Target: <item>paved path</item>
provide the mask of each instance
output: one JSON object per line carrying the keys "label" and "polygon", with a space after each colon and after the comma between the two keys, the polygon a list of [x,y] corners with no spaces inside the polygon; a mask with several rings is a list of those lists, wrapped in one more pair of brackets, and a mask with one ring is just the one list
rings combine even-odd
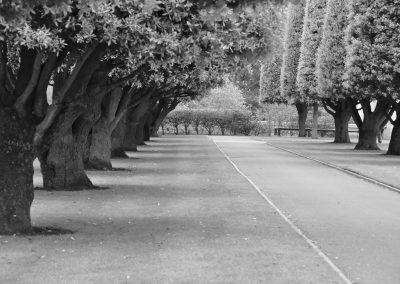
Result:
{"label": "paved path", "polygon": [[[89,172],[94,184],[110,188],[108,190],[71,192],[36,192],[32,210],[32,221],[37,226],[58,226],[76,231],[75,235],[19,237],[0,237],[0,283],[14,284],[41,283],[80,283],[220,283],[323,284],[343,283],[339,276],[317,254],[260,196],[244,178],[235,171],[210,139],[203,137],[172,137],[156,139],[137,153],[130,153],[132,159],[113,160],[114,167],[130,169],[132,171]],[[262,179],[256,181],[267,181],[275,172],[268,173],[270,167],[277,167],[285,155],[276,154],[269,156],[268,148],[245,139],[238,143],[220,142],[222,147],[246,168],[252,171],[256,168]],[[279,193],[280,185],[265,184],[280,195],[289,194],[286,190]],[[268,164],[255,163],[258,158]],[[307,205],[303,198],[299,205]],[[290,161],[302,162],[291,157]],[[258,152],[260,157],[251,157]],[[37,182],[41,179],[36,175]]]}
{"label": "paved path", "polygon": [[276,149],[246,137],[216,137],[212,138],[221,149],[246,176],[279,208],[284,212],[295,225],[301,229],[306,236],[317,243],[319,247],[351,280],[357,283],[396,284],[400,283],[400,195],[339,171]]}

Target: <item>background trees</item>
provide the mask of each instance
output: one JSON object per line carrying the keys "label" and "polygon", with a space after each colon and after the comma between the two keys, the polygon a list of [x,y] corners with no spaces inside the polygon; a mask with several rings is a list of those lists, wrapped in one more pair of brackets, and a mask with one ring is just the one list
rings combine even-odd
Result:
{"label": "background trees", "polygon": [[303,30],[304,13],[304,5],[303,1],[300,1],[296,4],[289,4],[286,27],[286,30],[284,42],[284,50],[281,74],[281,92],[283,96],[288,98],[289,101],[294,103],[298,111],[299,129],[299,137],[306,137],[305,125],[307,114],[307,103],[301,96],[297,88],[296,81],[300,54],[302,30]]}
{"label": "background trees", "polygon": [[349,143],[350,141],[348,130],[349,121],[351,117],[353,106],[343,85],[343,75],[345,71],[345,62],[346,52],[345,33],[348,23],[349,5],[348,1],[336,1],[328,0],[324,22],[323,33],[323,37],[317,55],[316,71],[317,81],[317,90],[323,105],[327,111],[334,117],[335,123],[335,138],[334,142],[339,143]]}
{"label": "background trees", "polygon": [[318,101],[318,94],[316,88],[317,83],[315,73],[316,55],[322,36],[323,18],[324,20],[326,0],[307,0],[306,3],[303,30],[301,40],[300,56],[296,81],[297,86],[303,101],[313,105],[314,112],[313,113],[313,127],[312,136],[317,139]]}

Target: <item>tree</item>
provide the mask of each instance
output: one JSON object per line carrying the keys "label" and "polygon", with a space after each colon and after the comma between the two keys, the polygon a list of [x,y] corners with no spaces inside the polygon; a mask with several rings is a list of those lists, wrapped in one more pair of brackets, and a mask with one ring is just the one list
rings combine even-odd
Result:
{"label": "tree", "polygon": [[316,89],[317,83],[315,73],[316,57],[317,51],[321,41],[322,35],[323,21],[325,13],[326,0],[306,0],[303,31],[301,41],[300,56],[296,81],[296,84],[300,93],[301,100],[314,105],[312,134],[313,138],[317,138],[318,114],[318,94]]}
{"label": "tree", "polygon": [[321,98],[323,105],[327,112],[333,116],[335,121],[335,143],[350,143],[350,139],[348,131],[348,124],[352,114],[352,105],[344,88],[343,83],[343,75],[345,71],[346,44],[345,39],[345,30],[348,26],[349,6],[348,1],[342,0],[328,0],[324,22],[323,33],[321,44],[318,50],[316,67],[317,87],[319,95]]}
{"label": "tree", "polygon": [[266,63],[261,67],[260,78],[260,82],[259,99],[261,103],[266,104],[275,104],[273,103],[282,104],[288,104],[287,98],[281,95],[281,86],[280,81],[282,66],[282,54],[276,53],[273,58],[270,62]]}
{"label": "tree", "polygon": [[[359,140],[355,149],[371,150],[380,149],[377,145],[377,136],[383,124],[391,117],[394,110],[393,105],[393,99],[399,97],[400,76],[398,70],[400,54],[398,41],[399,37],[399,20],[398,16],[400,6],[397,2],[387,1],[356,0],[352,2],[349,24],[347,31],[347,43],[348,41],[346,64],[345,85],[355,102],[353,104],[354,109],[353,117],[359,128]],[[359,102],[363,115],[363,119],[356,108]],[[392,145],[390,152],[394,149]]]}
{"label": "tree", "polygon": [[302,30],[303,30],[304,9],[304,5],[303,1],[300,1],[296,4],[289,4],[284,44],[285,48],[283,59],[281,75],[281,92],[283,96],[287,97],[289,101],[294,103],[298,112],[299,136],[304,138],[306,135],[305,124],[307,117],[307,103],[301,96],[297,88],[296,81],[300,54]]}
{"label": "tree", "polygon": [[[114,89],[122,87],[137,76],[136,72],[144,65],[154,71],[155,77],[163,77],[162,70],[170,70],[177,64],[183,76],[169,76],[170,81],[182,82],[181,88],[187,81],[179,79],[193,69],[197,70],[197,76],[192,77],[191,89],[202,75],[200,71],[226,69],[225,60],[228,54],[234,57],[251,50],[255,51],[265,46],[259,34],[253,35],[245,28],[249,22],[248,18],[229,16],[230,10],[224,2],[220,10],[211,9],[204,11],[203,6],[189,1],[78,1],[30,1],[10,0],[1,3],[2,23],[4,27],[0,39],[0,131],[2,139],[0,149],[2,172],[0,176],[0,233],[28,232],[32,230],[30,219],[30,206],[33,199],[32,162],[36,154],[40,158],[45,185],[55,189],[80,188],[92,185],[85,173],[83,165],[84,149],[91,130],[101,116],[103,98]],[[53,83],[52,105],[47,103],[46,94],[48,86]],[[156,79],[147,82],[163,81]]]}

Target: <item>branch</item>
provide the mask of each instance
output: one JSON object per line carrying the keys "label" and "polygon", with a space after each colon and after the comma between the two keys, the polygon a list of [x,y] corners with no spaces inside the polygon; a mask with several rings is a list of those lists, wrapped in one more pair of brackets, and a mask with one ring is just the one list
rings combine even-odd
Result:
{"label": "branch", "polygon": [[363,122],[363,121],[359,113],[357,108],[358,100],[356,99],[350,98],[352,97],[347,97],[346,99],[350,104],[352,107],[352,117],[354,121],[358,128],[360,128]]}
{"label": "branch", "polygon": [[9,87],[9,91],[12,92],[15,90],[16,86],[16,78],[11,68],[12,67],[7,67],[7,75],[6,73],[7,79],[7,86]]}
{"label": "branch", "polygon": [[46,115],[40,124],[36,127],[36,131],[35,133],[33,142],[35,146],[39,145],[44,135],[46,130],[51,126],[57,115],[62,104],[63,99],[77,77],[83,66],[99,45],[99,43],[95,42],[86,50],[78,60],[76,65],[72,73],[69,77],[67,81],[62,87],[55,97],[53,95],[53,101],[51,105],[47,109]]}
{"label": "branch", "polygon": [[44,113],[44,104],[47,103],[47,90],[51,76],[54,70],[57,65],[57,56],[54,52],[48,56],[48,57],[42,69],[38,83],[36,88],[34,105],[33,108],[33,114],[39,117],[42,117]]}
{"label": "branch", "polygon": [[337,115],[336,114],[333,110],[329,109],[328,104],[327,106],[326,100],[322,100],[322,104],[324,108],[327,112],[333,116]]}
{"label": "branch", "polygon": [[[111,124],[111,130],[115,129],[115,128],[119,122],[122,118],[128,108],[128,105],[131,99],[131,96],[136,89],[133,87],[128,90],[130,91],[125,92],[121,98],[119,103],[118,108],[115,114],[115,117]],[[140,103],[138,103],[133,106],[136,106]]]}
{"label": "branch", "polygon": [[32,70],[32,74],[30,79],[22,94],[19,96],[14,105],[14,107],[19,115],[21,117],[25,117],[27,116],[27,112],[25,106],[26,103],[31,95],[32,95],[38,81],[40,74],[41,67],[42,61],[44,54],[40,52],[36,56],[33,65]]}
{"label": "branch", "polygon": [[395,111],[395,107],[392,106],[389,112],[387,113],[385,112],[386,119],[393,125],[395,124],[395,122],[392,117],[392,115],[393,115]]}

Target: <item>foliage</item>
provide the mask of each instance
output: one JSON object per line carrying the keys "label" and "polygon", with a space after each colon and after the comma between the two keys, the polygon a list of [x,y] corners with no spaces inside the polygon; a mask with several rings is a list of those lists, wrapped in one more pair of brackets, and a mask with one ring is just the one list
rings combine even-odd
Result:
{"label": "foliage", "polygon": [[299,61],[301,44],[301,39],[303,26],[304,10],[304,5],[303,0],[296,4],[289,4],[284,45],[284,49],[282,68],[280,81],[281,83],[281,91],[282,95],[292,102],[301,99],[300,95],[297,89],[296,82],[297,73]]}
{"label": "foliage", "polygon": [[359,98],[372,97],[382,97],[391,96],[396,98],[400,97],[400,4],[398,1],[384,0],[380,1],[360,0],[354,0],[351,5],[350,21],[347,33],[347,40],[348,44],[347,51],[345,81],[345,85],[349,92]]}
{"label": "foliage", "polygon": [[318,95],[323,98],[336,99],[344,98],[343,75],[345,71],[345,62],[346,52],[345,33],[348,23],[349,5],[347,0],[328,0],[323,30],[323,37],[317,55],[316,71]]}
{"label": "foliage", "polygon": [[261,69],[260,79],[260,83],[259,98],[260,102],[264,104],[267,103],[271,104],[272,103],[276,103],[281,104],[279,103],[287,104],[287,99],[281,95],[281,90],[280,79],[282,67],[282,54],[277,53],[270,62],[264,64]]}
{"label": "foliage", "polygon": [[306,0],[305,13],[303,31],[301,41],[300,57],[296,82],[302,101],[308,101],[312,102],[317,100],[317,89],[316,91],[317,82],[315,74],[316,57],[317,51],[321,41],[323,28],[326,4],[326,0]]}
{"label": "foliage", "polygon": [[204,109],[227,110],[241,110],[246,109],[245,100],[241,91],[235,84],[228,80],[225,80],[225,82],[222,86],[211,89],[208,94],[207,94],[199,100],[192,101],[187,104],[187,107],[197,109]]}
{"label": "foliage", "polygon": [[198,135],[200,133],[196,130],[196,126],[201,126],[210,135],[212,135],[217,127],[218,127],[222,135],[225,135],[227,130],[234,135],[240,134],[244,135],[248,135],[256,129],[257,125],[250,111],[240,110],[236,110],[198,109],[190,109],[183,111],[178,109],[170,113],[167,117],[167,121],[177,130],[179,125],[185,127],[185,131],[187,135],[185,124],[189,123],[188,119],[191,119],[190,123]]}

